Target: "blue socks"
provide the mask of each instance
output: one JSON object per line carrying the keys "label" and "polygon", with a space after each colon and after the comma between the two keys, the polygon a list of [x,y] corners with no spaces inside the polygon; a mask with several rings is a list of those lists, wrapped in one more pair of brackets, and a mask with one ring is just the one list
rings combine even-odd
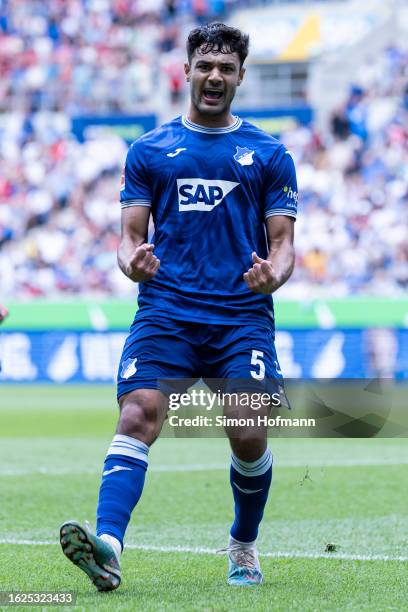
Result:
{"label": "blue socks", "polygon": [[144,443],[126,435],[116,434],[108,450],[104,464],[97,511],[97,522],[96,535],[107,534],[117,539],[123,548],[123,538],[133,510],[140,498],[143,489],[148,462],[148,455],[149,447]]}
{"label": "blue socks", "polygon": [[246,462],[239,459],[232,453],[231,460],[230,481],[233,492],[235,507],[235,519],[230,532],[231,536],[239,542],[246,543],[252,543],[257,539],[259,525],[262,519],[272,479],[272,464],[273,460],[271,452],[268,448],[263,455],[257,460],[253,462]]}
{"label": "blue socks", "polygon": [[[148,445],[127,435],[116,434],[106,455],[97,511],[97,536],[104,534],[117,538],[123,548],[124,535],[132,513],[142,494],[148,462]],[[232,454],[230,476],[235,505],[235,519],[230,532],[232,537],[239,542],[246,543],[254,542],[257,538],[259,525],[262,519],[272,479],[272,455],[269,449],[255,462],[244,462]]]}

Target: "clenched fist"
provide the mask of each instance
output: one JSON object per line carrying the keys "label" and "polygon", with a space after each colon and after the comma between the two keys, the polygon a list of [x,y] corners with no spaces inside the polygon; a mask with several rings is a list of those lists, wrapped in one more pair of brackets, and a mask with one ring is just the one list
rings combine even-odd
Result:
{"label": "clenched fist", "polygon": [[144,243],[134,249],[126,263],[124,271],[129,278],[135,282],[143,282],[152,279],[155,275],[160,266],[160,260],[153,254],[154,246],[153,244]]}
{"label": "clenched fist", "polygon": [[265,260],[261,258],[253,251],[252,256],[253,265],[247,272],[242,275],[249,289],[255,293],[270,294],[278,288],[281,284],[281,278],[279,278],[273,265],[269,260]]}

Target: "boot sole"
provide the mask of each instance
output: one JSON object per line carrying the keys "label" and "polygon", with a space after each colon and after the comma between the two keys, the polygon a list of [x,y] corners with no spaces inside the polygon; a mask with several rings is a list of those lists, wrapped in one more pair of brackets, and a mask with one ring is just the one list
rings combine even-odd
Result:
{"label": "boot sole", "polygon": [[72,521],[62,524],[60,531],[60,541],[63,553],[69,560],[87,574],[90,579],[97,589],[102,592],[115,590],[119,587],[121,580],[120,574],[114,572],[109,568],[98,563],[95,557],[95,548],[86,531],[76,521]]}

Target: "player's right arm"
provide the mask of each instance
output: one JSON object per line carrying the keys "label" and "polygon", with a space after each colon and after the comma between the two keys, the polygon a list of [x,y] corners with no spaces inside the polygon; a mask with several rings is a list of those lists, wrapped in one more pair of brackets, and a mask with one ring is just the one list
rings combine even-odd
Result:
{"label": "player's right arm", "polygon": [[146,165],[146,148],[141,140],[133,143],[129,148],[124,169],[120,194],[121,208],[121,239],[118,251],[118,264],[123,273],[135,282],[144,282],[153,278],[160,266],[160,261],[153,253],[154,245],[147,242],[149,220],[152,202],[151,191],[151,180]]}
{"label": "player's right arm", "polygon": [[160,260],[153,254],[154,245],[147,242],[147,238],[150,209],[145,206],[131,206],[122,209],[121,230],[121,239],[118,250],[118,263],[120,268],[125,275],[135,282],[144,282],[153,278],[160,266]]}

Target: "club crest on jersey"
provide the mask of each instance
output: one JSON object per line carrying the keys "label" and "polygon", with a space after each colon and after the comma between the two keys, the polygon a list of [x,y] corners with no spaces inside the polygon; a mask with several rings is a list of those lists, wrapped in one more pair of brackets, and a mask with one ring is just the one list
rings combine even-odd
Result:
{"label": "club crest on jersey", "polygon": [[120,186],[120,191],[124,190],[125,188],[125,169],[124,167],[121,175]]}
{"label": "club crest on jersey", "polygon": [[130,378],[132,376],[136,373],[137,369],[136,365],[135,365],[137,361],[137,358],[129,358],[122,362],[121,375],[120,373],[121,378],[126,379]]}
{"label": "club crest on jersey", "polygon": [[210,211],[220,204],[223,200],[239,183],[231,181],[219,180],[212,180],[197,178],[184,178],[182,179],[177,179],[178,196],[179,204],[179,211]]}
{"label": "club crest on jersey", "polygon": [[237,150],[235,156],[234,154],[234,158],[240,165],[244,166],[251,165],[253,164],[253,156],[255,152],[254,150],[251,150],[245,147],[241,147],[237,146],[236,148]]}

